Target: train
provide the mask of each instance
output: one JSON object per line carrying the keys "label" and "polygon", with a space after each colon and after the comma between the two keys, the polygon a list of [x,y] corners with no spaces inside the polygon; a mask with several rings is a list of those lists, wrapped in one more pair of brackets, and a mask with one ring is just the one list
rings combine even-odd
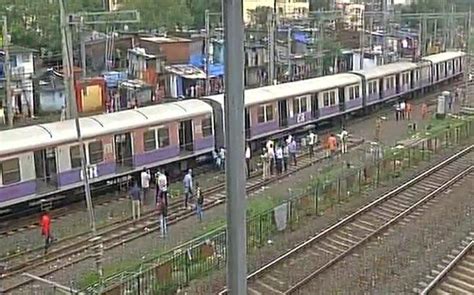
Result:
{"label": "train", "polygon": [[[267,138],[279,136],[329,120],[333,120],[355,113],[366,112],[379,105],[401,98],[406,98],[417,92],[425,91],[436,85],[463,75],[465,53],[461,51],[451,51],[423,57],[418,63],[398,62],[369,69],[337,74],[293,82],[245,90],[245,140],[254,147]],[[217,148],[225,146],[224,105],[224,94],[192,99],[188,99],[113,113],[81,118],[80,123],[86,153],[87,173],[92,186],[109,182],[137,173],[146,168],[155,168],[171,165],[180,171],[186,169],[189,165],[208,155]],[[0,209],[4,210],[20,204],[34,204],[39,200],[57,195],[68,196],[68,192],[82,187],[84,176],[81,167],[80,149],[74,119],[0,131]]]}

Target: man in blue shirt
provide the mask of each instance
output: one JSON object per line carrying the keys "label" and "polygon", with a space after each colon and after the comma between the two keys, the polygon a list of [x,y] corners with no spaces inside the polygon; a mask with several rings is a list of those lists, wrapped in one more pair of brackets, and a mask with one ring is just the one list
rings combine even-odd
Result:
{"label": "man in blue shirt", "polygon": [[133,181],[133,184],[130,190],[129,194],[132,201],[132,217],[134,220],[140,218],[141,197],[141,192],[139,187],[137,181]]}

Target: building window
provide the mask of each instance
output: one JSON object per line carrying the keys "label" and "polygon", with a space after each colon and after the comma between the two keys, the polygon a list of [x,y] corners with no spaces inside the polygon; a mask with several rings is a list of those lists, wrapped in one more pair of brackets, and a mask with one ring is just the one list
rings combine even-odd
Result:
{"label": "building window", "polygon": [[203,137],[207,137],[212,136],[212,122],[210,117],[208,117],[206,118],[201,120],[201,124],[202,132]]}
{"label": "building window", "polygon": [[158,129],[158,147],[160,148],[164,147],[169,146],[170,143],[169,138],[169,131],[168,127],[165,127]]}
{"label": "building window", "polygon": [[79,145],[75,145],[70,147],[70,155],[71,169],[80,168],[81,166],[81,160],[80,147]]}
{"label": "building window", "polygon": [[23,56],[22,54],[22,59],[23,63],[29,63],[30,61],[30,54],[24,54]]}
{"label": "building window", "polygon": [[16,158],[14,159],[6,160],[0,163],[0,170],[2,174],[3,184],[3,185],[7,185],[16,183],[21,181],[20,168],[19,164],[19,160],[20,159]]}
{"label": "building window", "polygon": [[89,161],[91,165],[99,163],[103,161],[103,149],[102,142],[100,141],[95,141],[97,142],[93,142],[89,143]]}
{"label": "building window", "polygon": [[146,152],[151,151],[156,149],[156,132],[154,128],[153,130],[151,130],[144,132],[143,136],[144,144],[144,151]]}
{"label": "building window", "polygon": [[258,123],[262,123],[270,121],[273,121],[273,106],[270,104],[266,105],[259,106],[258,111]]}

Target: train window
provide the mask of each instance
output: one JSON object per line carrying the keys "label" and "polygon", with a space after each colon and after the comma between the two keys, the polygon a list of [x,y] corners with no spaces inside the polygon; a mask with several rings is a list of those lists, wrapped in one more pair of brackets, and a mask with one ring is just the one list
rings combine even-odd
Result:
{"label": "train window", "polygon": [[300,113],[300,98],[294,98],[293,101],[293,114],[295,115]]}
{"label": "train window", "polygon": [[265,109],[266,116],[266,120],[267,122],[269,121],[273,121],[273,106],[271,105],[267,105]]}
{"label": "train window", "polygon": [[262,123],[265,122],[265,106],[259,106],[257,113],[258,121],[258,123]]}
{"label": "train window", "polygon": [[82,167],[81,166],[81,160],[80,147],[79,145],[75,145],[70,147],[70,156],[71,168],[73,169]]}
{"label": "train window", "polygon": [[335,91],[331,91],[330,94],[330,105],[336,105],[336,96]]}
{"label": "train window", "polygon": [[145,152],[155,150],[156,148],[156,132],[154,128],[153,130],[151,130],[144,132],[143,136],[144,146],[144,150]]}
{"label": "train window", "polygon": [[301,108],[300,112],[302,113],[307,112],[307,99],[306,97],[302,97],[301,100]]}
{"label": "train window", "polygon": [[355,99],[354,94],[354,89],[353,87],[349,87],[349,100],[353,100]]}
{"label": "train window", "polygon": [[212,136],[212,122],[210,117],[206,117],[206,118],[201,120],[201,124],[202,132],[203,137],[207,137]]}
{"label": "train window", "polygon": [[354,96],[357,100],[360,96],[360,88],[357,84],[354,88]]}
{"label": "train window", "polygon": [[165,128],[162,128],[158,129],[158,145],[160,148],[163,147],[169,146],[170,142],[169,137],[169,130],[166,126]]}
{"label": "train window", "polygon": [[6,160],[0,163],[0,169],[2,176],[3,181],[3,185],[7,185],[12,184],[19,182],[20,182],[21,178],[20,173],[19,159],[15,157],[15,159]]}
{"label": "train window", "polygon": [[89,146],[89,163],[91,164],[95,164],[99,163],[103,161],[103,149],[102,142],[100,141],[95,141],[97,142],[93,142],[89,143],[88,148]]}
{"label": "train window", "polygon": [[329,92],[324,92],[323,95],[323,106],[325,107],[329,106]]}

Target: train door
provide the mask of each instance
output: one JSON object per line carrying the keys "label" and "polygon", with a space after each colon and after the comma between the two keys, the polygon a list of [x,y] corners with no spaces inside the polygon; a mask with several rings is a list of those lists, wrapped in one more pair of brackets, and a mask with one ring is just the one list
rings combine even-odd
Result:
{"label": "train door", "polygon": [[188,120],[180,122],[179,130],[180,150],[183,151],[193,151],[193,135],[192,120]]}
{"label": "train door", "polygon": [[400,93],[401,93],[401,82],[402,84],[401,80],[401,76],[402,78],[405,74],[405,72],[404,72],[400,74],[396,74],[395,77],[395,90],[397,94]]}
{"label": "train door", "polygon": [[378,86],[379,84],[379,99],[383,99],[383,98],[385,95],[384,82],[385,82],[383,78],[380,78],[379,81]]}
{"label": "train door", "polygon": [[311,110],[312,118],[314,118],[315,119],[319,117],[318,114],[318,93],[311,95]]}
{"label": "train door", "polygon": [[245,110],[245,135],[247,139],[250,138],[251,134],[250,131],[251,126],[249,110],[246,107]]}
{"label": "train door", "polygon": [[342,87],[338,89],[338,90],[339,108],[341,112],[345,111],[345,93],[344,93],[346,88],[344,87]]}
{"label": "train door", "polygon": [[56,156],[56,152],[54,148],[49,148],[41,150],[34,152],[35,172],[39,191],[47,191],[48,189],[57,188],[57,173]]}
{"label": "train door", "polygon": [[[288,103],[286,99],[282,100],[279,100],[278,102],[279,116],[279,123],[280,127],[287,127],[288,125]],[[295,113],[294,115],[296,115]]]}
{"label": "train door", "polygon": [[124,134],[118,134],[114,136],[115,148],[115,157],[117,166],[119,169],[130,168],[133,166],[132,146],[131,133],[126,133]]}

